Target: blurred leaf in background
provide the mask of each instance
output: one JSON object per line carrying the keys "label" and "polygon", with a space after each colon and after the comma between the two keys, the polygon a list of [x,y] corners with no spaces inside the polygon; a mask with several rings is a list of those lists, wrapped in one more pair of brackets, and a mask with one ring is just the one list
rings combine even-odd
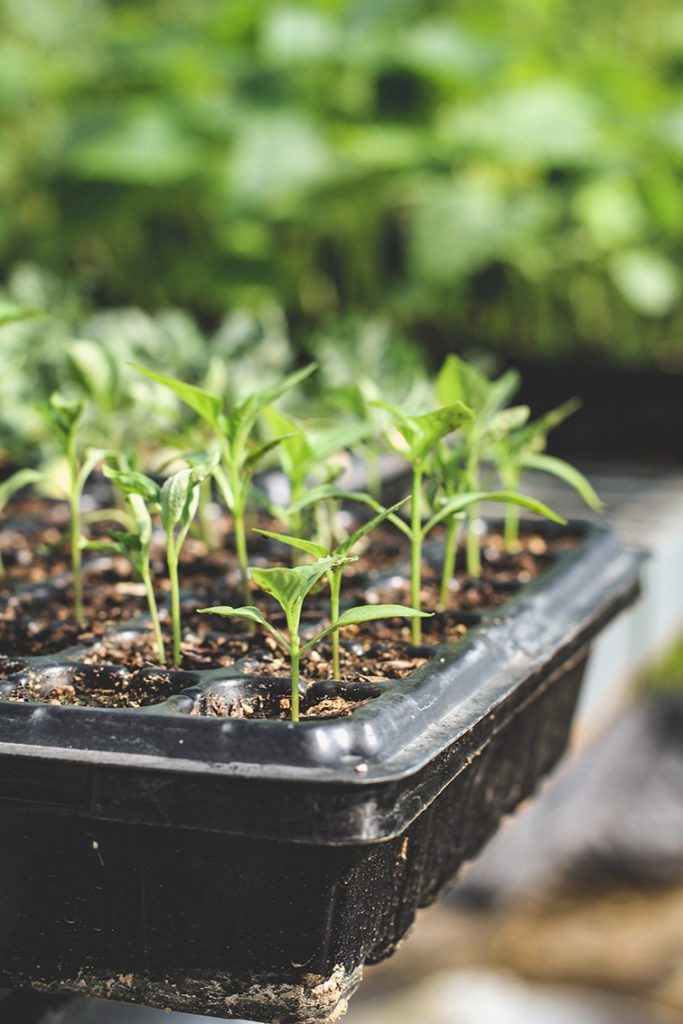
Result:
{"label": "blurred leaf in background", "polygon": [[281,309],[296,334],[334,316],[380,315],[442,349],[489,346],[516,355],[561,356],[579,351],[615,362],[683,364],[680,270],[683,253],[683,11],[674,0],[644,6],[634,0],[459,0],[204,0],[182,5],[173,0],[0,0],[0,274],[9,277],[18,264],[39,266],[60,281],[69,302],[144,309],[185,308],[213,331],[229,309]]}

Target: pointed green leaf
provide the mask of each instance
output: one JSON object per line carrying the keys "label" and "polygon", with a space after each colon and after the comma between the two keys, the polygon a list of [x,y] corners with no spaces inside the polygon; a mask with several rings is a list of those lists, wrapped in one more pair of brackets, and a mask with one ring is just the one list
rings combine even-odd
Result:
{"label": "pointed green leaf", "polygon": [[269,624],[260,610],[254,606],[243,606],[239,607],[227,606],[213,606],[197,609],[197,612],[201,614],[216,614],[225,617],[238,617],[255,623],[265,628],[269,628]]}
{"label": "pointed green leaf", "polygon": [[402,605],[384,604],[386,605],[373,605],[357,606],[343,612],[337,621],[318,633],[302,647],[302,652],[309,650],[320,641],[335,631],[349,626],[382,619],[398,617],[405,618],[429,618],[434,613],[427,613]]}
{"label": "pointed green leaf", "polygon": [[370,533],[380,524],[396,513],[398,509],[408,501],[409,495],[388,508],[384,509],[371,519],[360,527],[335,549],[334,554],[343,555],[352,550],[357,543],[364,537]]}
{"label": "pointed green leaf", "polygon": [[86,403],[84,399],[74,400],[68,399],[59,392],[53,392],[47,402],[38,405],[37,409],[67,438],[73,434],[81,417],[85,411]]}
{"label": "pointed green leaf", "polygon": [[522,465],[526,468],[551,474],[565,482],[576,491],[585,503],[594,510],[601,510],[605,506],[586,477],[576,468],[564,460],[544,454],[530,454],[522,458]]}
{"label": "pointed green leaf", "polygon": [[520,373],[511,368],[494,381],[490,383],[487,397],[481,412],[483,421],[485,422],[508,403],[520,386],[521,380]]}
{"label": "pointed green leaf", "polygon": [[451,405],[440,408],[413,418],[411,422],[417,431],[417,436],[411,444],[411,455],[413,461],[420,461],[425,458],[438,442],[472,418],[472,411],[460,401]]}
{"label": "pointed green leaf", "polygon": [[545,449],[548,434],[582,406],[579,398],[571,398],[530,423],[510,440],[517,451],[536,452],[541,452]]}
{"label": "pointed green leaf", "polygon": [[41,309],[28,307],[24,307],[11,303],[4,302],[0,304],[0,327],[41,317],[45,314]]}
{"label": "pointed green leaf", "polygon": [[121,471],[108,466],[103,466],[103,473],[114,485],[125,493],[138,495],[147,502],[154,505],[160,503],[160,488],[156,483],[144,474],[136,471]]}
{"label": "pointed green leaf", "polygon": [[162,522],[167,531],[173,530],[182,520],[191,497],[193,488],[192,477],[192,470],[187,468],[178,471],[166,480],[161,488],[160,503],[160,510]]}
{"label": "pointed green leaf", "polygon": [[323,545],[291,536],[263,529],[255,528],[255,532],[307,553],[316,558],[324,558],[330,556],[330,551]]}
{"label": "pointed green leaf", "polygon": [[109,454],[106,449],[94,448],[88,448],[86,452],[78,474],[78,488],[82,491],[89,477],[99,462],[100,462]]}
{"label": "pointed green leaf", "polygon": [[281,439],[278,448],[278,454],[283,470],[295,486],[303,482],[307,473],[312,455],[311,448],[304,432],[294,420],[271,407],[267,407],[262,410],[263,417],[269,429]]}
{"label": "pointed green leaf", "polygon": [[317,369],[317,365],[313,363],[288,375],[280,381],[256,391],[250,395],[237,407],[229,418],[228,432],[231,438],[237,438],[242,444],[246,443],[246,439],[260,414],[266,407],[271,405],[287,391],[301,383]]}
{"label": "pointed green leaf", "polygon": [[75,375],[81,385],[98,406],[111,409],[113,396],[118,389],[119,375],[117,363],[111,351],[103,345],[84,339],[72,340],[67,347],[67,354]]}
{"label": "pointed green leaf", "polygon": [[517,505],[559,524],[565,524],[566,520],[540,501],[515,492],[501,491],[484,491],[457,495],[449,499],[425,524],[421,530],[424,537],[439,523],[450,517],[466,510],[469,506],[485,501]]}
{"label": "pointed green leaf", "polygon": [[290,651],[290,646],[284,636],[274,627],[267,621],[261,611],[256,606],[243,606],[239,607],[225,606],[214,606],[198,609],[198,613],[205,614],[216,614],[225,617],[239,618],[256,624],[260,626],[273,636],[277,641],[286,651]]}
{"label": "pointed green leaf", "polygon": [[436,380],[436,392],[439,402],[443,405],[451,405],[459,401],[463,403],[475,411],[481,409],[485,402],[490,388],[490,383],[482,372],[472,364],[464,361],[451,352],[446,358],[440,370]]}
{"label": "pointed green leaf", "polygon": [[258,586],[273,597],[281,606],[287,612],[300,605],[316,584],[329,570],[334,565],[334,559],[329,556],[309,565],[299,566],[290,568],[282,567],[275,567],[264,569],[254,568],[250,570],[251,577]]}
{"label": "pointed green leaf", "polygon": [[216,430],[218,425],[218,418],[222,409],[222,402],[220,398],[198,387],[148,369],[132,361],[130,365],[151,380],[162,385],[172,392],[197,413],[206,422]]}
{"label": "pointed green leaf", "polygon": [[517,430],[527,422],[530,412],[529,406],[522,405],[506,408],[493,415],[483,430],[483,435],[487,441],[495,442],[504,438],[513,431]]}
{"label": "pointed green leaf", "polygon": [[380,619],[396,617],[411,618],[424,618],[429,617],[433,614],[417,610],[407,606],[390,604],[357,606],[343,612],[335,624],[337,628],[343,628],[347,626]]}
{"label": "pointed green leaf", "polygon": [[250,449],[249,453],[244,462],[244,468],[249,471],[255,468],[269,452],[278,446],[287,439],[295,436],[295,432],[289,432],[269,440]]}

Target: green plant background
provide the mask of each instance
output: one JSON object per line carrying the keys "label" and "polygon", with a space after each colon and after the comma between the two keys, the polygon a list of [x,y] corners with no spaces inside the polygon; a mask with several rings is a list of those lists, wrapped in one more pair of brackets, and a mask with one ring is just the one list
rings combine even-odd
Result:
{"label": "green plant background", "polygon": [[312,0],[296,3],[230,0],[0,0],[0,269],[14,290],[33,264],[55,274],[65,294],[98,306],[184,307],[213,330],[227,309],[281,308],[294,332],[341,316],[381,313],[423,342],[457,338],[459,347],[493,345],[518,354],[575,355],[581,350],[616,361],[678,366],[683,360],[680,259],[683,243],[683,10],[675,0],[458,0]]}

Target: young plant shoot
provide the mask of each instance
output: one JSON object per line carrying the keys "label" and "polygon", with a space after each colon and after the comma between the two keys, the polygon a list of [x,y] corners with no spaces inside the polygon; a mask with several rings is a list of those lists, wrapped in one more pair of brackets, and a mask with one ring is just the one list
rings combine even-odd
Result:
{"label": "young plant shoot", "polygon": [[199,498],[199,488],[202,482],[214,470],[218,456],[214,459],[194,466],[182,469],[170,476],[161,487],[152,479],[139,472],[125,471],[110,474],[117,487],[129,495],[137,495],[146,503],[149,514],[159,513],[166,538],[166,560],[170,586],[173,639],[173,666],[180,666],[181,620],[179,574],[179,562],[181,551],[197,509]]}
{"label": "young plant shoot", "polygon": [[[571,399],[532,422],[520,426],[498,440],[492,447],[492,454],[497,465],[501,481],[506,488],[518,489],[524,470],[533,470],[553,475],[571,487],[591,509],[598,511],[603,508],[603,504],[588,480],[579,470],[565,460],[545,454],[548,433],[579,408],[580,402],[576,399]],[[519,538],[519,518],[517,509],[509,506],[506,510],[504,530],[505,547],[508,552],[516,550]]]}
{"label": "young plant shoot", "polygon": [[[528,406],[504,407],[520,385],[518,372],[510,370],[494,381],[490,381],[473,365],[450,353],[437,376],[436,391],[438,400],[446,406],[460,400],[472,410],[472,416],[462,427],[456,445],[451,445],[444,439],[435,449],[433,466],[435,489],[441,500],[447,500],[459,493],[471,493],[481,489],[481,464],[491,453],[492,444],[525,423],[529,415]],[[453,516],[446,521],[445,551],[439,600],[444,606],[454,572],[460,517]],[[469,575],[478,576],[481,572],[480,542],[477,530],[479,514],[478,502],[468,507],[466,537],[466,562]]]}
{"label": "young plant shoot", "polygon": [[148,506],[141,494],[130,490],[125,479],[128,475],[105,465],[103,469],[104,474],[125,497],[130,512],[128,529],[122,531],[112,530],[108,541],[89,541],[86,546],[91,549],[122,555],[128,559],[143,583],[155,641],[159,663],[165,666],[166,660],[157,603],[152,582],[151,563],[152,520]]}
{"label": "young plant shoot", "polygon": [[[420,608],[423,531],[422,525],[423,505],[423,476],[428,465],[429,458],[439,441],[459,428],[472,418],[472,412],[462,401],[456,401],[450,405],[421,415],[409,416],[397,407],[384,402],[375,403],[389,412],[394,422],[394,429],[402,437],[402,444],[397,445],[392,432],[387,433],[388,442],[410,463],[412,470],[411,503],[411,526],[404,529],[411,543],[411,605],[416,610]],[[416,617],[412,623],[412,637],[414,645],[421,643],[421,622]],[[402,521],[397,517],[395,521],[405,527]]]}
{"label": "young plant shoot", "polygon": [[[358,557],[352,552],[359,542],[368,535],[382,522],[394,514],[409,499],[405,498],[389,508],[384,510],[364,524],[331,551],[325,545],[271,531],[260,529],[256,532],[311,555],[315,558],[332,558],[333,562],[326,574],[330,592],[330,620],[333,625],[340,618],[340,607],[341,589],[344,567]],[[340,640],[338,631],[333,631],[332,636],[332,679],[340,680]]]}
{"label": "young plant shoot", "polygon": [[[282,440],[277,449],[277,456],[283,471],[289,482],[289,500],[286,508],[278,507],[273,509],[276,516],[286,522],[293,533],[299,535],[304,532],[304,522],[301,516],[303,510],[312,504],[302,500],[312,486],[321,486],[332,483],[340,477],[346,467],[339,454],[357,442],[366,434],[368,427],[362,423],[352,423],[345,426],[306,431],[300,424],[270,406],[263,413],[265,422],[275,437],[279,436]],[[315,531],[321,542],[333,543],[329,516],[326,524],[323,520],[321,504],[315,507],[316,514]]]}
{"label": "young plant shoot", "polygon": [[131,364],[151,380],[162,385],[171,391],[197,413],[218,440],[221,460],[213,472],[225,504],[233,518],[236,551],[246,599],[249,600],[248,575],[248,560],[246,536],[246,511],[253,473],[266,454],[283,441],[280,436],[259,444],[253,437],[254,429],[262,411],[289,390],[305,380],[317,367],[313,364],[291,374],[278,383],[253,392],[229,412],[225,412],[223,399],[201,388],[155,372],[137,364]]}
{"label": "young plant shoot", "polygon": [[54,428],[57,435],[60,439],[67,463],[68,481],[62,496],[68,501],[70,512],[70,542],[72,571],[74,594],[74,614],[77,621],[81,621],[83,617],[83,591],[81,565],[81,545],[82,524],[80,504],[84,487],[93,469],[106,453],[99,449],[87,449],[82,458],[78,452],[77,439],[78,428],[85,409],[86,404],[84,400],[69,400],[58,392],[54,392],[46,404],[38,407],[40,411]]}
{"label": "young plant shoot", "polygon": [[336,620],[304,642],[300,634],[300,622],[304,601],[319,581],[334,568],[335,558],[328,555],[311,564],[287,568],[251,568],[251,577],[258,587],[274,598],[284,612],[287,629],[287,637],[268,621],[263,613],[255,606],[238,607],[220,606],[198,609],[203,613],[239,618],[258,625],[270,635],[291,659],[291,720],[296,723],[299,719],[299,675],[300,659],[326,637],[347,626],[380,619],[399,616],[412,618],[425,617],[425,613],[398,605],[357,606],[342,613]]}

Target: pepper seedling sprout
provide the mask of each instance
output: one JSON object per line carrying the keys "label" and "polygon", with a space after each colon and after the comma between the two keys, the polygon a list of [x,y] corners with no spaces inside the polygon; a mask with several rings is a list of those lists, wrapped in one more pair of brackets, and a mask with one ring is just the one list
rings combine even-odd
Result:
{"label": "pepper seedling sprout", "polygon": [[131,363],[133,367],[151,380],[164,386],[192,408],[209,427],[219,444],[220,460],[213,472],[225,504],[233,519],[236,550],[245,598],[249,600],[248,571],[248,557],[246,535],[246,510],[253,473],[265,455],[282,442],[282,437],[276,437],[261,443],[252,436],[261,412],[285,393],[305,380],[317,367],[311,364],[287,376],[277,383],[252,392],[228,413],[224,409],[224,402],[222,398],[199,387],[153,371],[136,363]]}
{"label": "pepper seedling sprout", "polygon": [[[580,407],[580,400],[573,398],[563,403],[532,422],[523,424],[497,440],[492,446],[492,454],[497,466],[504,487],[518,488],[524,471],[531,470],[549,474],[561,480],[573,489],[589,508],[599,512],[604,506],[601,500],[588,480],[577,468],[565,460],[545,453],[548,433],[560,424]],[[506,510],[504,529],[504,545],[508,552],[515,550],[519,537],[519,517],[516,509],[511,507]]]}
{"label": "pepper seedling sprout", "polygon": [[53,392],[46,404],[39,405],[38,409],[55,429],[66,457],[68,470],[68,485],[62,493],[68,503],[70,511],[70,544],[74,599],[74,614],[77,621],[81,621],[84,615],[81,549],[82,522],[80,504],[84,487],[92,471],[106,454],[105,450],[90,448],[81,456],[78,450],[77,440],[78,428],[86,407],[86,400],[70,400],[58,392]]}
{"label": "pepper seedling sprout", "polygon": [[229,606],[216,606],[198,609],[199,613],[239,618],[258,625],[268,633],[291,659],[291,722],[299,722],[299,687],[300,659],[328,635],[348,626],[390,617],[426,618],[426,613],[399,605],[375,605],[359,606],[346,610],[334,621],[303,643],[300,634],[300,623],[304,600],[322,578],[328,574],[335,564],[335,557],[328,556],[317,560],[311,564],[292,567],[250,568],[251,578],[258,587],[274,598],[284,612],[287,628],[287,637],[270,623],[260,609],[254,606],[233,607]]}
{"label": "pepper seedling sprout", "polygon": [[105,465],[102,472],[125,496],[130,513],[128,517],[128,528],[124,530],[111,530],[108,540],[98,541],[91,540],[84,543],[85,547],[98,551],[122,555],[128,559],[140,578],[143,584],[159,661],[161,665],[166,665],[166,659],[157,603],[152,581],[151,566],[152,519],[146,502],[140,494],[129,491],[119,479],[121,472]]}
{"label": "pepper seedling sprout", "polygon": [[[257,533],[309,554],[316,558],[330,558],[334,560],[326,574],[330,593],[330,620],[332,624],[338,621],[340,616],[341,586],[345,566],[358,558],[352,552],[358,543],[384,521],[396,513],[401,506],[408,500],[407,496],[389,508],[383,510],[356,530],[332,550],[322,544],[264,529],[255,529]],[[332,679],[340,680],[340,643],[339,632],[332,632]]]}
{"label": "pepper seedling sprout", "polygon": [[219,457],[217,453],[207,461],[180,470],[168,477],[161,486],[143,473],[132,471],[110,471],[110,477],[121,490],[130,495],[138,495],[146,504],[150,514],[158,513],[165,533],[166,541],[166,560],[170,587],[173,640],[173,666],[179,666],[181,659],[181,620],[179,574],[179,561],[182,548],[197,510],[199,498],[199,486],[215,468]]}

